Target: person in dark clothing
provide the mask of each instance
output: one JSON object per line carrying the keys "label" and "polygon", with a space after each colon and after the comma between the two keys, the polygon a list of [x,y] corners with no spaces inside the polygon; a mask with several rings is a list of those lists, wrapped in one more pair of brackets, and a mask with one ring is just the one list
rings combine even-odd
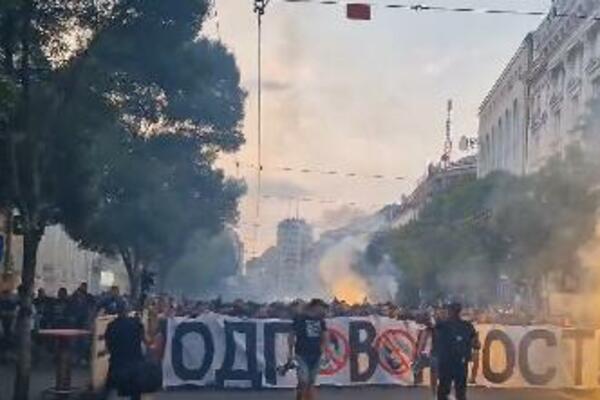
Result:
{"label": "person in dark clothing", "polygon": [[480,347],[476,330],[470,322],[462,320],[460,315],[462,307],[459,303],[453,303],[448,306],[448,319],[437,324],[434,331],[434,347],[437,355],[438,369],[438,380],[439,378],[437,397],[438,400],[447,400],[453,384],[454,386],[456,400],[466,400],[468,369],[468,364],[474,349],[478,349]]}
{"label": "person in dark clothing", "polygon": [[124,303],[117,307],[118,315],[108,326],[105,333],[106,346],[110,355],[108,377],[108,389],[116,389],[122,394],[130,395],[131,400],[139,400],[141,397],[141,393],[137,393],[135,387],[131,383],[131,378],[132,373],[144,359],[142,352],[142,344],[145,340],[144,328],[141,322],[138,318],[128,316]]}
{"label": "person in dark clothing", "polygon": [[321,299],[313,299],[307,306],[304,311],[296,316],[293,320],[293,330],[289,337],[289,362],[295,359],[298,382],[296,397],[297,400],[310,400],[314,399],[314,386],[320,370],[320,364],[321,358],[326,341],[326,337],[327,330],[324,318],[326,309],[326,305]]}
{"label": "person in dark clothing", "polygon": [[9,290],[4,290],[0,295],[0,320],[2,331],[2,336],[0,336],[0,357],[4,358],[11,346],[13,339],[13,327],[16,315],[18,304],[16,300]]}
{"label": "person in dark clothing", "polygon": [[88,292],[88,286],[86,282],[82,282],[75,292],[73,293],[72,297],[77,297],[80,301],[81,304],[85,304],[85,310],[86,316],[88,320],[87,323],[92,318],[95,310],[96,305],[96,301],[93,295]]}
{"label": "person in dark clothing", "polygon": [[62,287],[57,291],[57,297],[50,304],[50,328],[57,329],[70,328],[70,318],[68,314],[69,313],[70,301],[67,290],[66,288]]}
{"label": "person in dark clothing", "polygon": [[[89,330],[92,324],[92,320],[95,310],[94,301],[93,297],[87,291],[87,284],[82,283],[76,291],[72,295],[69,302],[68,313],[70,327],[77,329]],[[78,362],[85,365],[89,360],[90,340],[86,336],[78,339],[74,342],[75,352]]]}
{"label": "person in dark clothing", "polygon": [[101,300],[98,306],[99,311],[111,315],[117,315],[119,310],[125,307],[125,301],[121,295],[118,286],[112,286],[108,295]]}
{"label": "person in dark clothing", "polygon": [[39,288],[36,296],[33,302],[36,311],[37,319],[36,324],[38,329],[45,329],[49,327],[50,308],[51,300],[46,294],[45,290],[43,288]]}

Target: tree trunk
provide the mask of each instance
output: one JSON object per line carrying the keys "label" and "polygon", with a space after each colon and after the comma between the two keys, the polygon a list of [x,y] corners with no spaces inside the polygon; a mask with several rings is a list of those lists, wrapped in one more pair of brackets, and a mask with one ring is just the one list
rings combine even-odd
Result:
{"label": "tree trunk", "polygon": [[160,293],[164,293],[166,290],[166,285],[167,281],[168,273],[169,272],[167,268],[161,265],[160,265],[158,269],[158,278],[157,283],[158,289]]}
{"label": "tree trunk", "polygon": [[142,278],[141,264],[138,259],[138,256],[134,249],[130,248],[128,249],[121,249],[120,251],[122,259],[125,265],[128,276],[129,284],[129,290],[132,306],[137,308],[141,293],[141,276]]}
{"label": "tree trunk", "polygon": [[133,307],[138,308],[141,294],[141,271],[138,265],[134,265],[131,271],[128,275],[129,279],[130,290],[130,294]]}
{"label": "tree trunk", "polygon": [[29,393],[31,366],[31,334],[32,302],[35,279],[36,261],[38,248],[41,238],[41,234],[33,229],[28,229],[24,234],[24,243],[21,282],[21,287],[19,291],[19,311],[17,317],[16,330],[17,344],[16,348],[17,352],[17,356],[16,371],[14,385],[14,400],[27,400],[29,397]]}

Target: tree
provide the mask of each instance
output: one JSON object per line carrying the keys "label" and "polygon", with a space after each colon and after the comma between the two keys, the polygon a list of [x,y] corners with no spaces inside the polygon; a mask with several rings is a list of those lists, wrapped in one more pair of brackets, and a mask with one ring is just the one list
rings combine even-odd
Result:
{"label": "tree", "polygon": [[[46,226],[63,222],[70,232],[81,233],[94,224],[83,220],[97,221],[94,217],[111,199],[101,190],[111,186],[111,159],[104,149],[119,145],[146,154],[153,153],[144,145],[155,141],[147,138],[155,134],[184,135],[192,142],[197,159],[194,181],[206,176],[204,189],[210,186],[230,200],[236,192],[211,165],[219,151],[234,151],[243,140],[239,125],[243,111],[244,92],[239,88],[239,77],[234,58],[221,45],[197,38],[199,29],[209,7],[207,0],[120,0],[101,2],[94,0],[6,0],[0,3],[0,100],[12,106],[0,110],[0,206],[16,210],[24,242],[24,254],[21,272],[20,311],[17,319],[18,357],[14,399],[28,399],[31,339],[30,334],[31,305],[38,246]],[[219,195],[210,194],[207,199],[215,200]]]}
{"label": "tree", "polygon": [[[103,19],[93,0],[38,1],[34,0],[8,0],[0,3],[0,97],[3,105],[0,118],[0,167],[0,205],[18,212],[18,225],[22,231],[24,246],[21,273],[20,307],[17,322],[17,360],[14,399],[28,399],[31,339],[30,334],[31,305],[38,245],[46,227],[59,222],[66,210],[61,205],[62,197],[77,196],[76,191],[62,185],[65,176],[78,171],[85,140],[83,134],[87,125],[98,120],[94,117],[107,110],[94,94],[82,85],[78,78],[85,55],[80,49],[69,45],[84,37],[93,37]],[[81,106],[85,103],[99,106],[87,110]],[[85,95],[77,101],[73,101],[77,94]],[[79,186],[84,187],[87,182],[83,179]]]}
{"label": "tree", "polygon": [[225,180],[222,172],[212,166],[218,154],[237,150],[243,141],[240,123],[243,118],[244,93],[240,87],[240,76],[233,56],[220,44],[197,37],[208,7],[205,0],[179,0],[175,2],[130,0],[117,5],[115,13],[127,16],[121,24],[107,28],[87,50],[92,63],[89,74],[105,77],[96,84],[97,90],[104,94],[117,114],[120,125],[104,136],[99,135],[93,164],[99,166],[96,192],[89,203],[74,205],[81,215],[66,222],[67,231],[86,248],[121,256],[128,271],[133,296],[137,298],[142,269],[153,265],[160,269],[168,268],[173,256],[181,251],[189,236],[200,229],[212,232],[220,230],[224,222],[236,219],[238,199],[243,190],[239,183]]}
{"label": "tree", "polygon": [[191,234],[201,229],[211,232],[218,232],[226,221],[232,221],[237,216],[237,201],[243,190],[237,182],[225,180],[221,171],[215,170],[207,163],[202,163],[193,138],[181,135],[157,135],[147,138],[128,137],[126,146],[120,145],[109,147],[100,152],[96,164],[103,166],[104,172],[98,183],[96,203],[86,211],[90,215],[66,223],[68,232],[86,248],[106,254],[121,256],[129,275],[131,296],[135,299],[139,299],[140,281],[143,269],[155,265],[162,274],[167,273],[172,254],[181,254]]}
{"label": "tree", "polygon": [[424,207],[418,220],[391,232],[378,236],[370,247],[371,259],[376,260],[380,254],[389,253],[403,273],[405,292],[414,293],[418,290],[429,293],[430,300],[448,294],[469,293],[480,299],[493,300],[494,286],[500,274],[508,274],[516,280],[528,281],[532,287],[538,289],[545,278],[554,273],[577,275],[579,271],[577,251],[595,233],[597,213],[600,205],[597,191],[592,190],[599,183],[600,169],[596,156],[588,157],[578,146],[569,149],[564,156],[554,158],[539,171],[528,176],[518,177],[502,173],[495,173],[476,181],[457,186],[447,193],[437,197]]}
{"label": "tree", "polygon": [[184,251],[180,252],[169,270],[160,270],[166,272],[160,281],[163,290],[173,293],[179,293],[189,296],[196,296],[209,293],[216,296],[225,278],[235,275],[240,261],[237,247],[231,234],[225,231],[217,235],[210,235],[203,231],[200,231],[190,237],[186,244]]}

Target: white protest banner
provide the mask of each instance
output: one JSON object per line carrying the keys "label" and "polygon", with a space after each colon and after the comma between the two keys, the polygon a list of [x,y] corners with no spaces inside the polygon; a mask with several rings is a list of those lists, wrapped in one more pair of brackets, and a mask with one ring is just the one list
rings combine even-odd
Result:
{"label": "white protest banner", "polygon": [[477,329],[482,341],[482,350],[480,358],[480,374],[477,378],[477,383],[487,386],[502,387],[583,388],[589,389],[599,387],[599,369],[598,350],[599,331],[587,329],[572,329],[546,325],[532,326],[478,325]]}
{"label": "white protest banner", "polygon": [[[287,335],[291,329],[291,321],[277,320],[238,319],[212,314],[208,314],[194,319],[178,318],[169,320],[167,327],[167,343],[163,364],[165,387],[185,386],[252,387],[293,387],[296,383],[295,374],[290,373],[280,377],[276,369],[287,361]],[[319,381],[321,384],[345,386],[351,385],[378,384],[410,385],[413,381],[411,364],[416,348],[416,342],[419,326],[415,323],[376,317],[336,318],[327,320],[329,338],[327,349],[322,359]]]}
{"label": "white protest banner", "polygon": [[[275,387],[293,387],[296,383],[295,373],[280,376],[276,369],[287,361],[287,335],[291,329],[291,321],[270,319],[242,319],[213,314],[207,314],[196,318],[177,318],[169,320],[163,370],[165,387],[200,386],[264,388]],[[557,388],[598,388],[598,345],[599,335],[597,331],[581,329],[566,329],[549,326],[513,326],[481,325],[477,327],[482,344],[477,383],[484,386],[517,388],[532,387]],[[415,323],[373,316],[369,317],[347,317],[328,319],[328,346],[322,359],[318,384],[340,386],[365,385],[413,385],[414,381],[411,366],[415,353],[418,334],[422,327]]]}

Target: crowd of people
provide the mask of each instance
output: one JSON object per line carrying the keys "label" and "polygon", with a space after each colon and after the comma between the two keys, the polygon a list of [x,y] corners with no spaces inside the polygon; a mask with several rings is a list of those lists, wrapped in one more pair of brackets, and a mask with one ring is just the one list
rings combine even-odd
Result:
{"label": "crowd of people", "polygon": [[[303,299],[266,303],[259,303],[240,299],[230,302],[223,301],[219,298],[207,301],[203,300],[194,300],[164,295],[159,295],[148,298],[147,307],[160,315],[193,317],[209,312],[234,317],[264,319],[276,318],[283,319],[291,319],[299,308],[307,303]],[[328,305],[325,318],[352,316],[375,316],[386,317],[399,320],[413,320],[420,323],[426,322],[434,311],[443,306],[444,302],[424,305],[417,307],[407,307],[390,302],[378,303],[372,303],[365,299],[361,304],[351,304],[343,300],[333,299]],[[549,324],[560,326],[570,326],[570,320],[562,316],[547,316],[540,313],[536,314],[508,306],[466,307],[462,313],[464,318],[474,323],[481,324],[523,325]]]}
{"label": "crowd of people", "polygon": [[[475,369],[468,374],[466,368],[467,362],[477,360],[479,344],[472,324],[488,323],[525,325],[547,323],[562,325],[568,324],[564,319],[552,320],[535,317],[509,307],[468,308],[459,309],[440,304],[418,307],[405,307],[391,302],[381,303],[371,303],[366,300],[359,304],[353,304],[337,299],[327,303],[320,300],[308,302],[300,299],[286,302],[259,303],[241,300],[228,302],[218,298],[213,300],[193,300],[165,295],[152,295],[135,304],[143,306],[145,318],[145,327],[140,320],[141,313],[132,313],[132,303],[115,285],[106,292],[96,296],[89,293],[87,284],[84,282],[70,294],[66,288],[60,288],[54,296],[49,296],[44,289],[39,289],[33,301],[32,331],[35,346],[52,352],[52,347],[42,341],[37,332],[44,329],[79,329],[92,330],[95,319],[102,314],[115,315],[116,319],[110,324],[106,335],[107,345],[114,360],[120,353],[125,361],[140,359],[141,355],[138,342],[143,342],[156,363],[160,364],[165,338],[166,320],[171,317],[186,317],[191,318],[211,313],[240,318],[273,319],[286,319],[294,321],[294,336],[290,343],[290,356],[305,346],[313,348],[301,361],[295,360],[300,382],[304,383],[301,399],[312,399],[311,391],[316,378],[316,355],[326,329],[323,320],[336,317],[376,316],[402,320],[412,320],[424,326],[418,338],[416,357],[413,366],[416,382],[422,379],[422,370],[430,367],[431,387],[438,392],[438,399],[446,399],[451,383],[457,390],[457,398],[464,398],[467,376],[476,377],[478,361],[472,363]],[[16,318],[19,311],[19,295],[6,290],[0,293],[0,361],[6,360],[14,343]],[[453,346],[452,341],[458,332],[468,339],[469,348],[458,351],[463,357],[459,368],[449,360],[442,360],[445,351]],[[84,363],[89,360],[89,340],[82,340],[76,344],[75,354],[79,361]],[[131,381],[127,372],[125,381]],[[136,346],[129,343],[135,339]],[[472,359],[470,350],[475,350]],[[129,365],[125,370],[133,368]]]}
{"label": "crowd of people", "polygon": [[[45,348],[52,350],[51,346],[46,346],[36,334],[41,329],[79,329],[90,330],[96,317],[100,314],[117,314],[121,304],[127,303],[127,298],[121,295],[118,286],[111,287],[109,291],[95,296],[89,293],[87,282],[82,282],[77,289],[70,293],[63,287],[58,290],[55,296],[49,296],[43,288],[38,289],[32,303],[32,330],[35,341],[36,349]],[[6,362],[11,356],[11,349],[14,348],[16,321],[19,308],[19,301],[18,290],[14,293],[6,289],[0,293],[0,320],[1,324],[0,339],[0,361]],[[81,343],[77,352],[82,363],[88,362],[88,344]]]}

